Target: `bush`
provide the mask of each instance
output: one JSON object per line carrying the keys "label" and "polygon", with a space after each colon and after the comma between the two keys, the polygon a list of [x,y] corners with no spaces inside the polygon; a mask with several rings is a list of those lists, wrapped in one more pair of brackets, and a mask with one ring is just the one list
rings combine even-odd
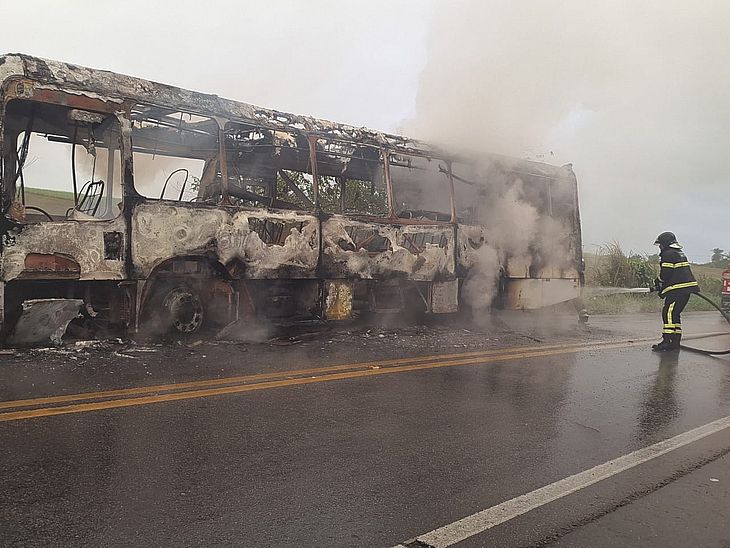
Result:
{"label": "bush", "polygon": [[604,287],[649,287],[657,274],[656,265],[651,263],[648,257],[636,254],[625,254],[619,244],[615,242],[600,247],[592,271],[588,273],[589,284]]}
{"label": "bush", "polygon": [[700,274],[695,277],[699,283],[701,292],[706,296],[712,298],[719,297],[722,291],[722,279],[718,276],[709,276]]}

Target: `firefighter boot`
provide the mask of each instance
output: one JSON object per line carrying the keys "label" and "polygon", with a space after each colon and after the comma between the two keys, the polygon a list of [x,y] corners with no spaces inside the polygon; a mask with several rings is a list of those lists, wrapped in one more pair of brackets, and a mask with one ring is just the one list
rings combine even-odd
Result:
{"label": "firefighter boot", "polygon": [[672,335],[666,334],[662,334],[662,341],[657,344],[652,345],[652,350],[656,352],[664,352],[670,350],[672,346]]}
{"label": "firefighter boot", "polygon": [[671,336],[671,348],[668,350],[678,350],[680,349],[681,339],[682,335],[680,334],[675,334]]}

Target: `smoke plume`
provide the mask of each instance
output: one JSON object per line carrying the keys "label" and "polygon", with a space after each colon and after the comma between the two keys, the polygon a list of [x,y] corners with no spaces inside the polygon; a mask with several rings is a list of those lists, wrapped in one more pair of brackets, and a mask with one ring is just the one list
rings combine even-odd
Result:
{"label": "smoke plume", "polygon": [[[725,29],[730,18],[730,3],[714,1],[691,4],[671,0],[638,2],[548,1],[526,2],[456,0],[436,3],[428,43],[428,60],[419,83],[416,117],[403,128],[405,132],[422,138],[472,150],[497,152],[559,164],[573,162],[580,186],[585,240],[589,246],[617,239],[626,247],[651,252],[656,233],[670,229],[678,233],[689,253],[698,257],[716,245],[710,234],[723,234],[723,194],[726,183],[730,137],[726,129],[730,113],[724,96],[730,79],[726,61],[730,51]],[[616,222],[619,210],[621,218],[632,222]]]}
{"label": "smoke plume", "polygon": [[463,288],[466,301],[470,303],[473,309],[480,310],[488,309],[496,295],[497,283],[509,262],[524,264],[529,268],[538,238],[538,228],[544,221],[537,208],[524,200],[522,193],[523,187],[521,181],[509,181],[504,175],[497,177],[493,175],[488,179],[492,193],[479,199],[474,221],[486,228],[486,243],[474,253],[473,264]]}

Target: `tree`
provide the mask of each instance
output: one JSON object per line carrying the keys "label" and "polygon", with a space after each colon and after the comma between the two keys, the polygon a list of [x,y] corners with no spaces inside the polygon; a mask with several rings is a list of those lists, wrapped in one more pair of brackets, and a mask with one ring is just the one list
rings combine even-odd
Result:
{"label": "tree", "polygon": [[719,248],[713,248],[712,253],[711,262],[715,263],[722,262],[722,261],[727,259],[727,255],[724,254],[724,250]]}

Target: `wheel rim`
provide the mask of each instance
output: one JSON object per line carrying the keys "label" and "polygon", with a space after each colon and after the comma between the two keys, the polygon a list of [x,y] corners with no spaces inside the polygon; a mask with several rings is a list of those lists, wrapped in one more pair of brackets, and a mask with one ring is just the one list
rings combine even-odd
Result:
{"label": "wheel rim", "polygon": [[171,326],[177,331],[181,333],[191,333],[196,331],[202,326],[203,320],[203,306],[201,300],[195,292],[188,288],[177,288],[170,291],[166,296],[163,305],[168,312],[171,322]]}

